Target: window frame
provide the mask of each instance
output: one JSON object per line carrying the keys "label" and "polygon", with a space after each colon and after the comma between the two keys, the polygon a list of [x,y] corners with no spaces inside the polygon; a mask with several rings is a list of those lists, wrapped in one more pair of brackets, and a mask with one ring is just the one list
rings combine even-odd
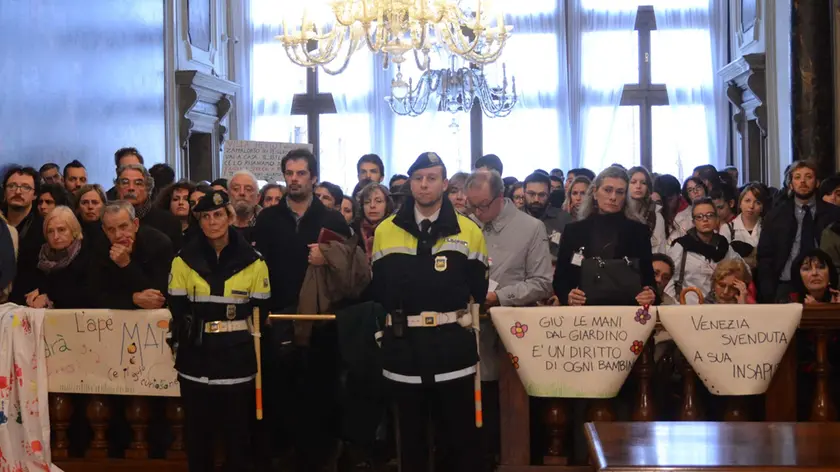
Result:
{"label": "window frame", "polygon": [[656,106],[665,106],[669,105],[667,90],[665,84],[654,84],[651,80],[651,32],[656,30],[656,20],[653,6],[646,5],[638,7],[638,11],[635,28],[638,33],[639,48],[638,46],[639,76],[638,83],[625,84],[621,99],[620,106],[640,106],[640,152],[641,164],[648,169],[652,168],[653,154],[652,156],[653,140],[652,108]]}

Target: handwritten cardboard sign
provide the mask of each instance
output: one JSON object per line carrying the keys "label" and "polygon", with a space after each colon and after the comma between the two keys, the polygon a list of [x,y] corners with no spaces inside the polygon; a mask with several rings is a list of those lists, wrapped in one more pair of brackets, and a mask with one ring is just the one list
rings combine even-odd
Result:
{"label": "handwritten cardboard sign", "polygon": [[44,334],[49,386],[49,392],[160,396],[180,396],[179,387],[171,351],[165,340],[171,316],[169,310],[140,310],[130,311],[108,310],[47,310]]}
{"label": "handwritten cardboard sign", "polygon": [[234,140],[230,140],[225,143],[223,162],[223,178],[230,178],[236,172],[240,170],[249,170],[259,179],[271,182],[283,179],[281,167],[281,160],[289,152],[296,149],[305,149],[312,151],[312,144],[303,144]]}
{"label": "handwritten cardboard sign", "polygon": [[765,393],[799,323],[802,312],[802,304],[772,305],[719,305],[666,306],[657,307],[661,322],[709,391],[717,395],[753,395]]}
{"label": "handwritten cardboard sign", "polygon": [[539,397],[582,398],[611,398],[616,396],[654,328],[655,322],[650,313],[638,307],[563,307],[507,308],[491,308],[491,318],[528,394]]}

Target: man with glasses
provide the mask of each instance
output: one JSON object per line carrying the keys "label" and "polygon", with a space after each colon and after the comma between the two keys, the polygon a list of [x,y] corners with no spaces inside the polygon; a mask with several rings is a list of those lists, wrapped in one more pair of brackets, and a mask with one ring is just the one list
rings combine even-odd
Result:
{"label": "man with glasses", "polygon": [[117,172],[117,178],[114,183],[117,191],[118,199],[127,201],[135,207],[136,217],[140,220],[140,224],[149,226],[156,229],[164,234],[169,238],[176,253],[182,247],[182,235],[181,224],[171,212],[152,206],[150,196],[154,187],[154,182],[146,168],[140,164],[129,164],[120,167]]}
{"label": "man with glasses", "polygon": [[9,225],[15,227],[19,236],[19,246],[17,264],[17,273],[9,300],[19,304],[25,304],[25,295],[37,287],[37,263],[40,250],[45,241],[43,230],[43,220],[35,209],[34,203],[40,187],[40,177],[34,168],[16,166],[8,170],[4,177],[3,186],[5,201],[2,207],[2,211]]}
{"label": "man with glasses", "polygon": [[[675,240],[673,244],[667,249],[667,254],[674,263],[673,276],[665,288],[665,293],[677,301],[683,288],[690,287],[696,287],[705,295],[711,292],[712,274],[719,263],[726,259],[742,259],[730,246],[726,238],[716,233],[720,226],[719,218],[716,207],[711,199],[707,197],[694,200],[691,210],[694,227],[688,230],[687,234]],[[698,298],[692,294],[688,294],[686,302],[690,304],[698,304]]]}
{"label": "man with glasses", "polygon": [[551,191],[551,181],[549,177],[540,173],[533,173],[524,180],[524,187],[527,213],[543,222],[546,230],[552,261],[556,262],[557,254],[562,233],[566,225],[572,221],[571,215],[561,209],[549,205],[549,198]]}
{"label": "man with glasses", "polygon": [[[466,181],[467,209],[483,226],[483,233],[487,243],[490,268],[490,277],[485,306],[529,306],[553,296],[552,282],[553,274],[548,243],[545,236],[545,226],[538,220],[519,210],[511,199],[503,198],[504,182],[496,171],[475,171]],[[501,349],[498,336],[489,320],[482,320],[480,335],[481,378],[486,425],[484,433],[487,451],[495,453],[499,451],[498,357]]]}

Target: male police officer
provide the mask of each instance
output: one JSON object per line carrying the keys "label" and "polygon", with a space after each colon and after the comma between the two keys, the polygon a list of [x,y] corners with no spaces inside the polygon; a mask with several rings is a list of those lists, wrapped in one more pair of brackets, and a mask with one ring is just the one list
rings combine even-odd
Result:
{"label": "male police officer", "polygon": [[445,165],[437,154],[428,152],[420,155],[409,170],[411,195],[395,215],[381,223],[376,230],[373,251],[373,282],[375,297],[390,313],[382,342],[384,365],[383,375],[388,381],[398,410],[400,465],[403,472],[428,471],[428,437],[426,429],[429,414],[433,419],[436,449],[443,455],[438,462],[442,470],[475,471],[480,469],[479,436],[475,425],[474,380],[478,358],[475,336],[469,329],[471,319],[467,309],[471,297],[479,304],[484,302],[488,290],[486,245],[481,231],[475,223],[457,213],[447,198],[443,198],[447,185]]}

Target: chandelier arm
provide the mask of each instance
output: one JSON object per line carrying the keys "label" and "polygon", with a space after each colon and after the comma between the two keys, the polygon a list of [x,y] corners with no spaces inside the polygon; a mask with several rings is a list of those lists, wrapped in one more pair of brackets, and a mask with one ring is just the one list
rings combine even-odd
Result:
{"label": "chandelier arm", "polygon": [[352,40],[350,45],[345,59],[341,67],[336,70],[332,70],[328,69],[326,64],[321,65],[322,70],[330,75],[336,75],[340,74],[346,70],[353,56],[353,53],[358,46],[358,40]]}

